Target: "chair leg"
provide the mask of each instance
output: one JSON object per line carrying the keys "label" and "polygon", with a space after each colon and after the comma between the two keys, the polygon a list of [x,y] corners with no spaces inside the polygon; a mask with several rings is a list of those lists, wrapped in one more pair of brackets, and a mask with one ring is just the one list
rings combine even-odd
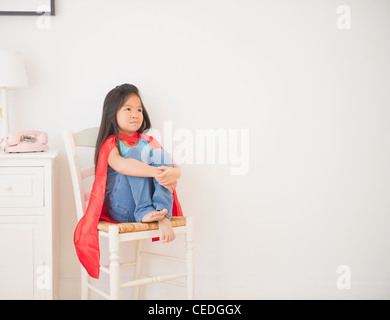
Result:
{"label": "chair leg", "polygon": [[193,300],[194,298],[194,271],[193,242],[193,227],[192,218],[187,218],[186,223],[186,225],[188,229],[186,235],[186,260],[187,278],[186,282],[187,294],[187,299],[189,300]]}
{"label": "chair leg", "polygon": [[81,299],[84,300],[90,300],[91,298],[91,291],[88,287],[87,285],[89,282],[89,276],[87,272],[84,268],[85,267],[81,266]]}
{"label": "chair leg", "polygon": [[[141,240],[138,240],[136,244],[136,262],[134,278],[136,280],[138,280],[141,273],[141,253],[140,255],[141,249]],[[140,286],[136,286],[133,290],[133,299],[135,300],[139,300],[140,298]]]}
{"label": "chair leg", "polygon": [[113,300],[120,300],[120,276],[119,253],[119,242],[118,233],[119,229],[117,225],[113,225],[109,227],[109,246],[110,258],[109,256],[110,262],[110,276],[109,274],[110,282],[110,298]]}

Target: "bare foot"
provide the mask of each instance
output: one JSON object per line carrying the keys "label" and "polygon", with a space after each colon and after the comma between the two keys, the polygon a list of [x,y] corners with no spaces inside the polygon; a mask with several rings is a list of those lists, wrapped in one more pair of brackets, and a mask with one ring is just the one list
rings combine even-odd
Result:
{"label": "bare foot", "polygon": [[175,239],[175,235],[173,230],[171,222],[168,218],[165,217],[157,223],[159,223],[159,233],[160,241],[163,243],[167,243],[172,241]]}
{"label": "bare foot", "polygon": [[159,211],[156,211],[158,210],[150,212],[143,217],[141,221],[142,222],[154,222],[162,220],[168,212],[167,209],[163,209]]}

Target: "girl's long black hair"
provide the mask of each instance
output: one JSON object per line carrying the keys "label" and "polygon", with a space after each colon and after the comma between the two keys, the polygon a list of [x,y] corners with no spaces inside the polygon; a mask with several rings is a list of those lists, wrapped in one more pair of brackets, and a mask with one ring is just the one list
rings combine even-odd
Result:
{"label": "girl's long black hair", "polygon": [[104,101],[102,116],[99,132],[96,144],[95,157],[94,156],[95,164],[95,169],[97,166],[98,159],[101,146],[110,135],[115,135],[116,137],[118,149],[120,153],[119,140],[119,131],[116,116],[117,112],[124,104],[129,96],[133,94],[137,95],[141,101],[143,117],[143,122],[140,128],[137,132],[141,133],[151,128],[151,122],[148,113],[144,106],[137,87],[133,85],[129,84],[123,84],[116,87],[109,92],[106,97]]}

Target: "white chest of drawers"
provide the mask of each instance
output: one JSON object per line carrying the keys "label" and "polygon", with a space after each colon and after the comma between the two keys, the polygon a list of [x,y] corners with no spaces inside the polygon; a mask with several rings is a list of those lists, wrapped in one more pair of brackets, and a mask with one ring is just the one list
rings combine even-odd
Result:
{"label": "white chest of drawers", "polygon": [[49,151],[50,152],[8,154],[0,151],[0,300],[5,299],[56,299],[58,290],[58,241],[59,237],[58,224],[58,201],[57,191],[58,187],[56,159],[59,152]]}

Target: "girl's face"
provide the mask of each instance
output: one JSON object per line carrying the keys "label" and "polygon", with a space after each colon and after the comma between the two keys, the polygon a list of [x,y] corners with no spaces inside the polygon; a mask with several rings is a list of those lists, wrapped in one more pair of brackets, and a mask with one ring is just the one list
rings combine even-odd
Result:
{"label": "girl's face", "polygon": [[131,94],[125,102],[123,106],[118,110],[116,116],[119,129],[119,132],[125,134],[129,135],[133,135],[137,130],[139,130],[143,122],[143,113],[141,101],[139,97],[135,94]]}

